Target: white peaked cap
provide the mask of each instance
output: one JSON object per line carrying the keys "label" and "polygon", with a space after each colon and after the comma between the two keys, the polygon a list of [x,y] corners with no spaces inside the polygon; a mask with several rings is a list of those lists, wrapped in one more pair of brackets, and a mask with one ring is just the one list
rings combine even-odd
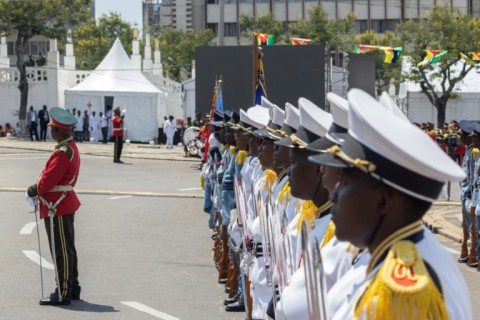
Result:
{"label": "white peaked cap", "polygon": [[381,95],[379,99],[379,101],[385,108],[399,117],[409,122],[410,122],[407,117],[401,110],[392,98],[388,93],[384,91]]}
{"label": "white peaked cap", "polygon": [[273,111],[273,115],[271,119],[273,123],[280,127],[282,126],[284,121],[285,115],[285,111],[278,107],[277,105],[273,104],[272,111]]}
{"label": "white peaked cap", "polygon": [[323,110],[308,99],[301,97],[298,102],[300,113],[300,126],[296,133],[296,137],[306,144],[310,143],[317,139],[326,135],[330,127],[333,122],[333,118],[331,114]]}
{"label": "white peaked cap", "polygon": [[284,111],[276,105],[268,100],[266,97],[262,96],[261,99],[261,103],[262,107],[265,107],[269,109],[271,113],[270,112],[270,117],[271,123],[275,124],[278,128],[273,128],[272,126],[272,129],[278,129],[282,126],[284,119]]}
{"label": "white peaked cap", "polygon": [[251,122],[251,123],[256,129],[260,129],[266,126],[267,126],[268,123],[270,119],[269,109],[261,106],[259,105],[255,105],[257,106],[251,107],[247,110],[247,114],[248,118]]}
{"label": "white peaked cap", "polygon": [[418,199],[429,202],[436,200],[445,182],[449,180],[462,180],[465,176],[464,171],[429,137],[421,130],[388,110],[374,98],[360,89],[353,89],[348,92],[349,110],[349,126],[348,135],[340,149],[336,146],[326,150],[324,154],[308,157],[313,162],[328,166],[339,167],[356,167],[395,189]]}
{"label": "white peaked cap", "polygon": [[[383,161],[392,163],[379,169],[378,173],[373,172],[372,176],[378,175],[383,182],[407,194],[426,201],[432,201],[436,199],[444,183],[449,180],[455,181],[462,180],[465,176],[464,171],[427,135],[421,130],[385,108],[370,95],[360,89],[352,89],[348,94],[348,100],[350,104],[349,120],[350,122],[349,135],[366,148],[373,151],[378,155],[370,155],[370,159],[365,159],[381,166]],[[348,146],[344,150],[348,156]]]}
{"label": "white peaked cap", "polygon": [[300,123],[300,114],[299,109],[295,107],[291,104],[287,102],[285,105],[285,117],[284,124],[285,124],[296,130],[299,127]]}
{"label": "white peaked cap", "polygon": [[330,110],[333,117],[333,122],[344,129],[348,129],[348,116],[349,104],[347,100],[336,94],[332,92],[327,93],[327,98],[330,103]]}

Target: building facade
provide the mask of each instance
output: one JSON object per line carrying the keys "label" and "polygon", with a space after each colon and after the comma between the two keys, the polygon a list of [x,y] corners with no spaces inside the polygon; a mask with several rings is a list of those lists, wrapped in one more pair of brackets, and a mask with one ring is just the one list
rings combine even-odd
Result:
{"label": "building facade", "polygon": [[[249,44],[241,37],[239,20],[241,15],[259,16],[266,13],[273,13],[276,19],[283,22],[287,29],[289,24],[302,20],[309,19],[309,12],[312,7],[321,4],[330,19],[343,19],[351,12],[355,12],[357,16],[356,27],[356,33],[362,33],[370,29],[380,33],[393,29],[397,23],[410,19],[416,19],[425,15],[434,5],[442,3],[450,4],[454,10],[459,10],[474,16],[480,16],[480,1],[476,0],[318,0],[314,1],[308,0],[224,0],[224,41],[225,45]],[[205,0],[205,21],[206,27],[212,29],[217,36],[220,13],[219,0]]]}

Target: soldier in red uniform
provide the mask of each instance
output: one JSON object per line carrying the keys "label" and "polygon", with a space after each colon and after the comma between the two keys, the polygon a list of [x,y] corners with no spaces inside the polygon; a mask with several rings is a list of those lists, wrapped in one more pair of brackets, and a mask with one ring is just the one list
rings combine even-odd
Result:
{"label": "soldier in red uniform", "polygon": [[123,121],[124,116],[125,115],[121,114],[120,107],[117,107],[114,111],[114,115],[112,119],[112,135],[114,138],[114,158],[113,162],[116,163],[124,163],[120,159],[123,147],[124,126]]}
{"label": "soldier in red uniform", "polygon": [[74,215],[80,206],[80,202],[73,188],[77,181],[80,165],[80,156],[76,145],[71,135],[71,129],[78,120],[66,110],[59,108],[52,108],[50,115],[51,136],[58,143],[46,164],[37,182],[28,188],[27,193],[29,197],[38,197],[40,205],[40,216],[45,222],[52,258],[55,264],[57,287],[53,293],[47,298],[40,300],[40,305],[69,305],[70,301],[80,299],[80,288],[78,280],[77,257],[74,236]]}

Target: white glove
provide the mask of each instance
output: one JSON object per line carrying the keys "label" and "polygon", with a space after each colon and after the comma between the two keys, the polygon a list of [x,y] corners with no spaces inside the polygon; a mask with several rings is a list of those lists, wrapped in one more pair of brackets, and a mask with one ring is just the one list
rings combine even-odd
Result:
{"label": "white glove", "polygon": [[465,200],[465,207],[468,212],[472,206],[472,200],[468,198]]}
{"label": "white glove", "polygon": [[122,110],[121,114],[123,117],[126,113],[127,111],[125,108],[124,110]]}
{"label": "white glove", "polygon": [[36,198],[34,197],[29,197],[27,192],[25,192],[25,198],[28,204],[33,208],[35,208],[36,204]]}

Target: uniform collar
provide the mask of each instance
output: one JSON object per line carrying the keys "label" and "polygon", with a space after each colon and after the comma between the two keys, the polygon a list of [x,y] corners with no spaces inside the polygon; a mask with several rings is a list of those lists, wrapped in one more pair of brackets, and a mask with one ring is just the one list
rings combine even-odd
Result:
{"label": "uniform collar", "polygon": [[58,143],[55,147],[55,149],[57,149],[61,146],[73,140],[73,137],[70,137]]}

